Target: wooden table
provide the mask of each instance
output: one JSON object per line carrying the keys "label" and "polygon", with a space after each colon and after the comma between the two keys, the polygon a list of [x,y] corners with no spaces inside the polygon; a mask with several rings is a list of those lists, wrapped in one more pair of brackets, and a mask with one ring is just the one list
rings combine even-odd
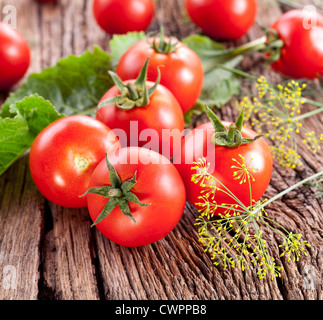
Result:
{"label": "wooden table", "polygon": [[[215,267],[199,242],[195,221],[198,212],[188,204],[179,225],[165,238],[154,244],[138,248],[128,248],[117,245],[104,238],[96,228],[90,228],[91,223],[87,209],[73,210],[59,207],[45,200],[34,185],[28,168],[28,153],[10,167],[0,178],[0,299],[6,300],[31,299],[94,300],[141,299],[145,300],[166,299],[184,300],[195,299],[231,299],[235,300],[246,299],[322,299],[323,255],[323,214],[322,201],[315,199],[309,189],[301,187],[270,205],[267,213],[292,231],[302,233],[312,246],[308,250],[308,256],[295,263],[279,257],[279,240],[269,232],[266,236],[272,253],[284,268],[281,278],[259,280],[253,268],[244,272],[239,269]],[[96,45],[108,50],[109,37],[100,30],[92,17],[91,0],[61,0],[59,4],[40,4],[30,0],[0,0],[0,12],[6,4],[13,4],[17,10],[17,27],[30,43],[32,51],[32,63],[28,73],[40,72],[44,68],[55,64],[57,60],[71,54],[80,54]],[[181,38],[200,31],[185,17],[184,0],[158,0],[156,17],[148,30],[158,31],[161,23],[167,33]],[[271,182],[266,193],[266,197],[271,197],[296,182],[322,169],[323,165],[322,153],[314,156],[301,146],[300,151],[304,165],[296,170],[286,169],[275,163]],[[268,27],[285,9],[272,0],[260,0],[258,21]],[[245,59],[242,64],[244,70],[256,72],[277,83],[281,78],[269,68],[262,69],[261,58],[256,54]],[[233,121],[237,114],[233,107],[234,101],[216,112],[225,120]],[[304,122],[308,128],[315,128],[316,132],[323,132],[323,118],[321,114]],[[256,24],[245,38],[229,45],[240,44],[256,38],[263,34]],[[191,127],[206,121],[205,116],[195,117]]]}

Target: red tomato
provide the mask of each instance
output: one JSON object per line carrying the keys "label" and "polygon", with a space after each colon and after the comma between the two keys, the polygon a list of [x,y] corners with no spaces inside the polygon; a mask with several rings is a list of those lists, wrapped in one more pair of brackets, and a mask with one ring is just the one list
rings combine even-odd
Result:
{"label": "red tomato", "polygon": [[[144,107],[135,107],[130,110],[123,110],[114,105],[107,105],[98,110],[96,114],[96,119],[100,120],[115,132],[119,137],[122,146],[136,146],[148,148],[160,153],[169,158],[173,156],[173,150],[176,143],[180,143],[184,128],[184,119],[182,110],[177,101],[169,90],[162,85],[158,85],[157,88],[149,99],[149,103]],[[105,100],[120,94],[117,86],[112,86],[101,99],[100,103]],[[155,84],[146,80],[146,84],[149,89]],[[133,84],[134,80],[124,82]],[[174,139],[171,139],[171,134],[173,134]]]}
{"label": "red tomato", "polygon": [[[161,79],[161,84],[168,88],[173,94],[185,112],[192,108],[202,91],[204,76],[203,67],[199,56],[187,46],[180,42],[176,45],[173,52],[169,53],[157,52],[145,39],[134,44],[121,58],[116,68],[116,72],[122,80],[133,79],[137,77],[147,58],[149,58],[149,62],[147,75],[147,79],[151,81],[156,81],[158,68],[160,65]],[[156,44],[159,45],[159,40],[157,37]],[[165,38],[165,42],[169,42],[169,38]],[[152,38],[148,41],[153,42]]]}
{"label": "red tomato", "polygon": [[[130,191],[142,202],[149,205],[145,206],[141,206],[130,201],[128,203],[132,217],[133,215],[134,220],[122,213],[117,205],[106,218],[96,224],[100,232],[109,239],[121,245],[133,247],[146,245],[159,240],[172,231],[179,221],[183,213],[186,199],[184,184],[179,174],[173,164],[167,159],[161,155],[153,151],[144,148],[131,147],[118,150],[113,156],[109,157],[110,161],[122,182],[132,179],[136,173],[136,182]],[[98,187],[111,185],[110,175],[107,167],[106,160],[102,160],[102,162],[97,166],[92,175],[89,187]],[[88,193],[87,197],[89,213],[93,221],[95,221],[106,205],[113,198],[102,197],[104,196]]]}
{"label": "red tomato", "polygon": [[81,115],[65,117],[55,121],[38,134],[32,145],[30,152],[30,168],[32,177],[36,185],[45,198],[52,202],[61,206],[73,208],[86,207],[86,199],[80,197],[88,188],[89,181],[92,173],[97,164],[105,157],[106,152],[112,152],[121,147],[115,135],[110,129],[100,122],[90,117]]}
{"label": "red tomato", "polygon": [[130,31],[139,31],[146,30],[154,16],[155,11],[154,0],[149,0],[93,0],[93,8],[94,16],[99,26],[106,32],[110,34],[124,34]]}
{"label": "red tomato", "polygon": [[9,89],[22,78],[25,74],[29,66],[30,62],[30,50],[28,44],[22,35],[12,28],[4,23],[0,22],[0,91]]}
{"label": "red tomato", "polygon": [[[209,173],[215,177],[237,196],[238,199],[246,206],[250,206],[250,196],[248,183],[239,184],[241,180],[234,180],[234,172],[240,169],[230,167],[234,166],[241,167],[231,159],[239,160],[243,171],[243,160],[240,155],[244,158],[245,163],[247,167],[251,160],[250,167],[259,169],[251,173],[255,180],[251,182],[252,192],[252,197],[255,201],[259,200],[265,191],[270,181],[272,169],[272,158],[270,150],[264,139],[260,138],[249,144],[233,148],[215,145],[212,140],[215,131],[210,121],[199,126],[194,129],[183,139],[182,148],[174,157],[174,163],[181,175],[186,186],[187,200],[199,209],[202,208],[196,204],[201,201],[199,198],[205,188],[201,187],[200,183],[194,183],[191,176],[196,173],[196,170],[192,170],[193,163],[204,157],[208,163],[210,163]],[[220,205],[224,203],[229,204],[237,204],[232,198],[220,191],[216,191],[214,200]],[[241,133],[242,137],[253,139],[258,135],[253,130],[243,127]],[[222,121],[227,129],[230,123]],[[223,213],[223,209],[218,209],[217,213]],[[217,187],[221,187],[219,183]]]}
{"label": "red tomato", "polygon": [[186,9],[192,21],[208,35],[216,39],[238,39],[247,33],[254,23],[257,15],[257,0],[186,0]]}
{"label": "red tomato", "polygon": [[304,78],[313,79],[322,75],[323,75],[323,15],[316,12],[312,12],[300,10],[291,10],[282,15],[272,26],[271,28],[277,31],[279,38],[283,40],[284,43],[279,60],[272,64],[273,69],[282,73],[292,78]]}

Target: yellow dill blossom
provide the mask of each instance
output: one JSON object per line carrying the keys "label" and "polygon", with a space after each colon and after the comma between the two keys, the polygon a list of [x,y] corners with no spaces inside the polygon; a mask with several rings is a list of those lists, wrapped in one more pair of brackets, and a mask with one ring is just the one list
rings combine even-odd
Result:
{"label": "yellow dill blossom", "polygon": [[251,178],[252,181],[256,181],[255,180],[252,174],[253,172],[257,172],[258,170],[258,168],[252,168],[251,169],[250,164],[253,160],[252,157],[247,165],[243,156],[239,154],[239,156],[242,160],[241,163],[237,160],[233,158],[232,161],[236,162],[237,165],[232,165],[231,167],[232,169],[236,169],[236,171],[234,171],[233,176],[235,180],[240,180],[240,184],[245,183],[247,182],[248,178]]}
{"label": "yellow dill blossom", "polygon": [[286,166],[293,169],[302,164],[298,150],[298,142],[297,135],[303,132],[306,138],[301,141],[307,145],[308,149],[315,153],[319,151],[323,142],[322,134],[318,137],[315,132],[306,130],[302,125],[301,120],[323,111],[323,106],[311,112],[301,114],[302,105],[308,100],[302,98],[302,92],[306,85],[301,85],[295,80],[290,81],[286,86],[280,85],[274,86],[268,83],[265,77],[261,76],[257,81],[256,86],[258,92],[256,97],[251,100],[247,97],[241,100],[239,107],[244,109],[245,120],[250,120],[251,126],[256,128],[258,133],[263,133],[263,135],[272,141],[271,151],[273,155],[279,162],[282,166]]}
{"label": "yellow dill blossom", "polygon": [[[257,275],[261,279],[269,275],[271,279],[281,276],[282,267],[276,265],[275,260],[271,255],[266,241],[263,236],[263,227],[268,227],[278,235],[281,239],[281,245],[279,246],[282,250],[281,256],[286,256],[288,260],[298,261],[301,255],[306,255],[305,247],[310,245],[305,240],[301,239],[303,235],[291,233],[278,223],[270,218],[269,218],[264,208],[278,198],[290,191],[314,178],[323,176],[323,172],[314,175],[298,183],[282,192],[269,200],[257,201],[252,200],[250,185],[254,180],[252,174],[256,169],[251,167],[251,160],[247,165],[243,156],[239,155],[241,160],[232,159],[233,163],[232,167],[236,169],[233,174],[233,179],[238,183],[242,183],[241,187],[246,186],[246,192],[250,192],[250,206],[246,206],[241,203],[235,205],[222,203],[223,204],[217,204],[214,199],[214,193],[219,190],[225,191],[233,200],[237,197],[225,186],[208,172],[210,166],[204,158],[199,160],[192,165],[192,170],[196,170],[193,181],[200,184],[203,187],[207,186],[202,181],[206,181],[214,183],[214,189],[208,184],[206,193],[202,190],[198,205],[201,209],[199,210],[200,214],[196,221],[195,225],[198,227],[199,241],[204,247],[204,251],[208,252],[214,264],[226,267],[239,268],[243,271],[252,267],[257,269]],[[217,208],[226,209],[223,213],[218,213]],[[243,184],[247,181],[247,185]]]}

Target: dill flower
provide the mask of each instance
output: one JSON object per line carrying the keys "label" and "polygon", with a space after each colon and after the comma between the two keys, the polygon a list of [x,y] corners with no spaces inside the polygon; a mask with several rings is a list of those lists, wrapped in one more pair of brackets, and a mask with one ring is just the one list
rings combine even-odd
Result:
{"label": "dill flower", "polygon": [[[261,279],[269,275],[272,279],[281,276],[281,271],[283,267],[277,265],[274,258],[271,255],[266,241],[263,236],[263,227],[267,227],[281,237],[281,243],[279,247],[282,251],[281,256],[286,256],[288,260],[298,261],[301,256],[306,254],[306,247],[310,246],[307,241],[302,239],[302,235],[291,233],[278,223],[268,216],[265,207],[280,197],[299,186],[323,175],[323,171],[318,173],[299,182],[270,199],[266,199],[262,201],[255,201],[251,199],[250,185],[255,181],[252,174],[256,169],[251,167],[251,160],[247,165],[243,156],[239,155],[242,160],[233,159],[232,167],[237,169],[233,174],[232,178],[243,186],[246,185],[246,193],[249,189],[250,199],[250,206],[246,206],[241,203],[233,204],[217,204],[213,197],[215,192],[225,190],[234,200],[236,197],[229,189],[208,172],[209,165],[205,159],[200,159],[192,165],[192,170],[197,171],[192,176],[192,180],[202,186],[207,188],[207,192],[201,191],[199,216],[196,220],[195,224],[198,228],[199,240],[204,247],[204,251],[208,252],[215,266],[222,264],[225,267],[239,268],[243,271],[250,268],[251,265],[257,268],[257,275]],[[217,213],[217,207],[225,208],[224,213]],[[210,187],[210,182],[214,182],[214,188]],[[208,185],[203,183],[208,180]]]}
{"label": "dill flower", "polygon": [[246,97],[241,101],[239,107],[244,109],[245,120],[251,120],[251,126],[255,127],[258,133],[264,133],[264,136],[272,140],[271,150],[274,158],[278,160],[281,165],[289,167],[293,169],[302,164],[298,150],[298,143],[297,136],[302,131],[306,138],[302,140],[309,150],[315,153],[319,151],[323,142],[323,133],[319,137],[314,131],[310,131],[303,127],[301,120],[323,111],[323,107],[307,113],[301,114],[302,105],[309,100],[302,98],[302,91],[306,88],[306,84],[300,85],[298,81],[292,80],[285,86],[281,85],[274,86],[267,82],[266,77],[262,76],[256,82],[257,94],[252,100]]}

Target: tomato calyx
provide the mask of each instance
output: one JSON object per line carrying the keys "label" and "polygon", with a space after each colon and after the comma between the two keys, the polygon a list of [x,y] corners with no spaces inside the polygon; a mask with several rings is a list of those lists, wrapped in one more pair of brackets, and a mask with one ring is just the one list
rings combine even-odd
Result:
{"label": "tomato calyx", "polygon": [[155,36],[151,42],[149,39],[147,41],[150,46],[155,52],[163,54],[170,54],[176,52],[179,42],[175,37],[171,37],[167,38],[164,35],[163,27],[161,27],[160,30],[159,35]]}
{"label": "tomato calyx", "polygon": [[148,58],[140,72],[138,77],[133,84],[129,82],[125,85],[120,78],[115,72],[109,71],[110,76],[117,87],[121,95],[114,96],[101,102],[98,106],[98,110],[105,106],[114,105],[120,109],[125,110],[130,110],[136,107],[144,107],[149,104],[150,98],[156,89],[160,82],[161,76],[159,68],[158,69],[158,75],[157,79],[155,83],[151,88],[147,88],[146,79],[147,81],[147,73],[149,58]]}
{"label": "tomato calyx", "polygon": [[281,49],[282,49],[284,45],[284,41],[280,39],[278,32],[274,29],[262,28],[266,36],[266,42],[265,47],[263,51],[267,54],[267,63],[270,64],[280,59],[281,53]]}
{"label": "tomato calyx", "polygon": [[131,190],[137,182],[136,177],[136,172],[132,178],[123,182],[121,180],[115,169],[110,162],[106,154],[106,163],[108,168],[111,186],[93,187],[87,190],[83,196],[90,194],[94,194],[109,198],[109,199],[105,206],[95,221],[92,225],[93,226],[100,222],[108,216],[116,206],[120,206],[119,207],[122,213],[130,218],[136,223],[135,219],[131,214],[128,202],[132,202],[144,207],[151,204],[142,203],[137,197]]}
{"label": "tomato calyx", "polygon": [[244,111],[243,108],[238,118],[234,124],[230,124],[229,129],[226,128],[212,110],[207,106],[206,111],[207,115],[213,126],[215,132],[212,138],[213,143],[219,146],[223,146],[231,148],[236,148],[240,146],[240,145],[244,145],[249,144],[263,136],[259,135],[252,139],[248,138],[242,137],[241,132],[243,125],[243,121]]}

